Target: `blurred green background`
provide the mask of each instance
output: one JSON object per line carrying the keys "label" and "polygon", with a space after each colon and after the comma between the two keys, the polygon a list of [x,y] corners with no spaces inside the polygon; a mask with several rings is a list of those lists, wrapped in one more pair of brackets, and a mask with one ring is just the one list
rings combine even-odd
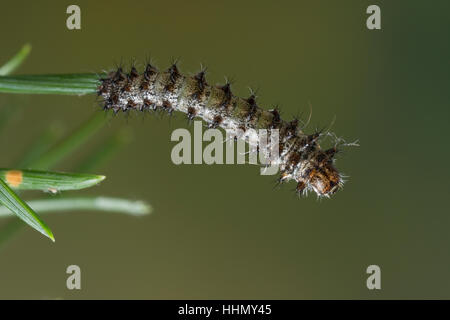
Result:
{"label": "blurred green background", "polygon": [[[285,118],[309,112],[308,101],[314,106],[311,129],[328,125],[336,115],[333,131],[349,140],[360,139],[361,148],[347,148],[336,164],[350,178],[344,189],[329,200],[317,200],[314,195],[298,200],[292,191],[293,183],[274,191],[274,176],[260,176],[257,166],[173,165],[170,158],[172,130],[188,126],[182,114],[170,119],[151,116],[120,116],[110,119],[101,136],[128,126],[134,133],[134,141],[97,173],[108,176],[100,186],[81,192],[148,200],[155,211],[144,219],[101,213],[79,213],[44,216],[58,240],[54,244],[27,226],[0,251],[0,298],[52,299],[57,298],[219,299],[414,298],[450,298],[450,238],[448,146],[449,92],[449,1],[142,1],[17,1],[2,2],[0,13],[1,47],[0,62],[6,61],[27,41],[34,46],[30,57],[20,69],[20,74],[94,72],[111,69],[121,62],[128,66],[133,58],[143,63],[149,54],[161,69],[168,66],[171,58],[180,58],[183,72],[197,72],[201,62],[208,67],[208,82],[219,83],[226,76],[235,78],[234,93],[248,95],[248,86],[259,89],[259,104],[266,108],[279,103]],[[39,133],[56,122],[65,123],[69,132],[100,110],[95,97],[0,95],[0,107],[16,107],[20,111],[1,135],[1,167],[12,166]],[[82,30],[69,32],[66,27],[66,7],[72,3],[81,6]],[[72,263],[82,267],[82,290],[66,290],[66,267]],[[373,263],[382,267],[382,290],[369,291],[366,287],[366,268]],[[366,7],[372,3],[381,6],[382,30],[373,31],[366,29]],[[94,147],[93,143],[56,168],[63,171]]]}

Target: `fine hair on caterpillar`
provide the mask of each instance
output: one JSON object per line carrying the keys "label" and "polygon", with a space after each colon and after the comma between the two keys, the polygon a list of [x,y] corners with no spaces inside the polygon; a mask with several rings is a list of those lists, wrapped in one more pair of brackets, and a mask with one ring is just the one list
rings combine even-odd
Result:
{"label": "fine hair on caterpillar", "polygon": [[[251,149],[259,150],[258,140],[252,139],[253,131],[258,130],[277,130],[278,136],[278,155],[276,159],[270,158],[268,165],[277,165],[280,172],[279,183],[293,180],[297,183],[296,192],[301,195],[313,191],[320,197],[328,197],[342,187],[344,182],[343,177],[334,166],[335,156],[339,151],[341,146],[356,145],[356,143],[346,143],[328,130],[317,131],[307,134],[300,125],[299,120],[295,118],[289,121],[282,120],[278,107],[266,111],[258,106],[254,92],[247,98],[241,98],[234,95],[231,90],[231,84],[227,81],[221,85],[209,85],[206,79],[206,69],[202,68],[197,74],[191,75],[182,74],[175,61],[168,69],[160,71],[149,62],[141,73],[133,65],[127,73],[120,67],[101,78],[97,93],[101,97],[104,110],[111,110],[115,113],[133,111],[161,111],[171,114],[175,111],[185,113],[188,120],[202,119],[209,128],[220,128],[239,139],[248,140]],[[324,137],[333,137],[335,142],[333,147],[326,149],[321,149],[320,143]]]}

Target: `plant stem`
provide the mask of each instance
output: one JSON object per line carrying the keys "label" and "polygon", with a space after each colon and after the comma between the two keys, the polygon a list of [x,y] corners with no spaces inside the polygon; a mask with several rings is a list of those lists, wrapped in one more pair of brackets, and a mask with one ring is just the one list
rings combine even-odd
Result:
{"label": "plant stem", "polygon": [[18,53],[2,66],[0,68],[0,76],[4,76],[9,74],[16,70],[24,61],[27,57],[29,54],[31,50],[31,45],[29,44],[25,44]]}
{"label": "plant stem", "polygon": [[99,79],[99,75],[93,73],[91,74],[69,74],[47,75],[27,75],[5,76],[0,76],[0,92],[9,93],[32,94],[53,94],[74,95],[95,94],[100,83]]}
{"label": "plant stem", "polygon": [[[108,197],[103,197],[73,197],[53,199],[49,199],[31,200],[26,202],[35,210],[43,213],[67,211],[72,211],[85,210],[121,213],[134,216],[142,216],[151,213],[152,207],[146,203],[141,201],[136,201],[118,198]],[[5,216],[12,216],[12,213],[6,208],[0,205],[0,217]]]}
{"label": "plant stem", "polygon": [[41,158],[30,165],[34,169],[45,170],[53,166],[61,160],[66,157],[84,143],[91,137],[103,126],[106,121],[105,117],[103,113],[98,113],[86,122],[82,124],[82,126],[76,130],[70,135],[58,144],[52,148],[45,154]]}

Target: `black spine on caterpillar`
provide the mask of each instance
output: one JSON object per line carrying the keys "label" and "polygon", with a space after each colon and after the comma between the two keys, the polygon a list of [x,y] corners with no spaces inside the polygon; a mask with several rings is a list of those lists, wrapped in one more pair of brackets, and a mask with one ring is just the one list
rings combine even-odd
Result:
{"label": "black spine on caterpillar", "polygon": [[98,95],[104,99],[104,110],[112,110],[116,113],[120,111],[139,110],[160,110],[170,113],[177,111],[185,113],[188,119],[192,120],[196,117],[203,119],[211,128],[220,127],[228,131],[254,129],[279,129],[279,154],[280,182],[293,180],[297,182],[297,193],[303,194],[313,190],[319,196],[329,196],[338,190],[343,184],[342,178],[334,166],[333,156],[339,151],[335,148],[322,150],[319,144],[321,133],[305,134],[299,127],[298,120],[286,121],[282,120],[278,109],[268,110],[261,109],[256,102],[256,97],[252,94],[249,98],[245,99],[234,96],[229,82],[222,86],[212,86],[207,83],[204,70],[193,76],[186,76],[181,74],[175,63],[165,71],[159,71],[149,63],[142,74],[138,73],[136,69],[132,68],[129,74],[124,74],[121,68],[101,79],[101,83],[98,88]]}

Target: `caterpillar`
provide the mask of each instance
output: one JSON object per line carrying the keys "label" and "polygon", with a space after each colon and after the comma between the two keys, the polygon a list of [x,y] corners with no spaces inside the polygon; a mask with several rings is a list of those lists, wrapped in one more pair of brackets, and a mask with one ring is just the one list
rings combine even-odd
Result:
{"label": "caterpillar", "polygon": [[278,109],[265,110],[259,107],[256,101],[256,97],[253,93],[247,98],[241,98],[234,95],[231,90],[231,86],[228,81],[223,85],[211,85],[207,83],[205,68],[194,75],[183,75],[175,62],[166,71],[159,71],[156,67],[149,63],[141,74],[133,65],[127,74],[121,67],[107,74],[100,79],[100,84],[97,89],[97,95],[102,98],[103,110],[113,110],[114,112],[134,110],[140,111],[149,110],[158,110],[165,111],[171,114],[175,111],[184,113],[190,121],[197,117],[206,122],[210,128],[220,127],[228,131],[241,130],[245,133],[249,129],[279,129],[279,156],[278,163],[280,171],[279,183],[293,180],[297,183],[296,192],[300,195],[305,195],[310,191],[314,191],[318,197],[329,197],[342,187],[344,182],[343,177],[334,166],[335,156],[338,152],[338,139],[333,147],[324,150],[320,146],[319,142],[328,132],[317,131],[308,135],[302,131],[298,118],[288,121],[282,120]]}

